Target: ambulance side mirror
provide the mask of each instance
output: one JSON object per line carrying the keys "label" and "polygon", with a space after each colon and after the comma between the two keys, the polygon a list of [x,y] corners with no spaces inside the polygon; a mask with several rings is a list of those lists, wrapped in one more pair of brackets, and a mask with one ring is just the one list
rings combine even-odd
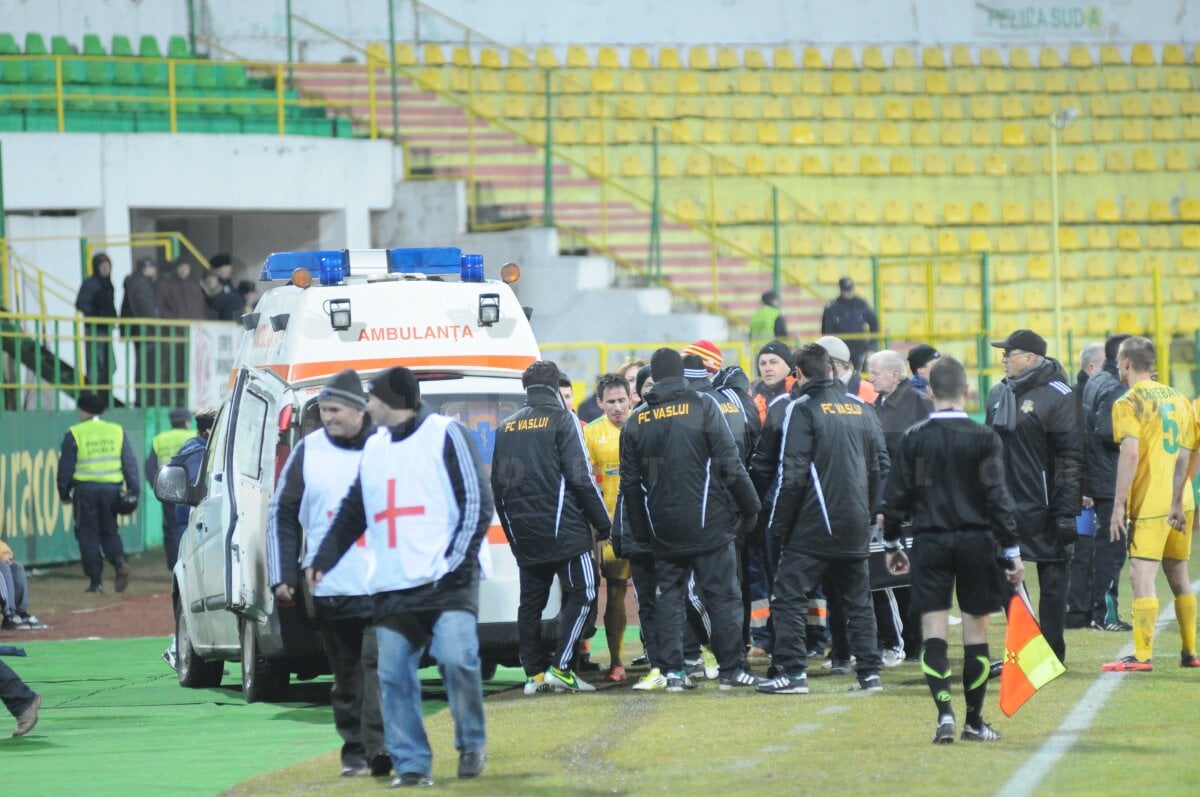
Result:
{"label": "ambulance side mirror", "polygon": [[154,489],[155,496],[164,503],[195,505],[192,499],[188,476],[185,468],[179,465],[166,465],[160,469],[155,480]]}
{"label": "ambulance side mirror", "polygon": [[241,322],[245,330],[250,331],[254,330],[257,327],[261,314],[256,312],[242,314]]}
{"label": "ambulance side mirror", "polygon": [[528,306],[522,306],[522,309],[527,320],[531,320],[534,311],[532,307]]}

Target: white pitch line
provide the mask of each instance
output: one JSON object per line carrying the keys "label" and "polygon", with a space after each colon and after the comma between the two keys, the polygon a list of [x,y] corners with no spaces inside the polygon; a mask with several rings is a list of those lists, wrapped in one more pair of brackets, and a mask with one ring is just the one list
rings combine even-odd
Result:
{"label": "white pitch line", "polygon": [[[1044,779],[1084,733],[1124,678],[1137,676],[1121,673],[1105,672],[1100,675],[1059,726],[1033,756],[1010,777],[997,793],[1000,797],[1027,797],[1034,794]],[[1156,639],[1170,620],[1174,618],[1173,600],[1160,614],[1155,630]],[[1132,654],[1132,642],[1121,649],[1118,658]],[[1194,591],[1200,588],[1200,579],[1191,585]]]}

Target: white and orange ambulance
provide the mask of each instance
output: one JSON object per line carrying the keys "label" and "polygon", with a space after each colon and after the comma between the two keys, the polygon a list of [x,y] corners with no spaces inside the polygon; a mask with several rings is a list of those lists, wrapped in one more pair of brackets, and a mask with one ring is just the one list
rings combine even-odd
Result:
{"label": "white and orange ambulance", "polygon": [[[501,281],[485,280],[482,257],[451,248],[276,253],[268,257],[260,278],[288,282],[264,293],[254,312],[243,317],[244,333],[230,379],[230,392],[221,407],[196,486],[189,486],[181,468],[164,468],[155,487],[161,499],[194,505],[181,545],[174,580],[178,679],[186,687],[219,685],[225,660],[241,660],[243,693],[248,701],[281,697],[292,675],[304,679],[329,671],[305,603],[277,604],[268,582],[266,534],[268,508],[278,475],[294,443],[320,426],[316,397],[324,383],[343,368],[355,368],[367,383],[379,371],[401,364],[415,371],[421,383],[422,401],[437,412],[457,418],[474,436],[489,468],[497,424],[524,404],[520,373],[541,356],[526,314],[508,284],[520,275],[516,265],[505,265]],[[518,569],[496,518],[480,557],[485,577],[481,582],[478,622],[485,678],[499,665],[519,665],[516,622],[519,593]],[[543,618],[549,635],[559,609],[556,590]]]}

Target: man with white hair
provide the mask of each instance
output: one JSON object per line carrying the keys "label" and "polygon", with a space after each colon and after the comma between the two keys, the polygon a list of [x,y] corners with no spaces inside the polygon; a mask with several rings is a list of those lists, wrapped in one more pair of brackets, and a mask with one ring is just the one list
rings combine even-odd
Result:
{"label": "man with white hair", "polygon": [[[933,403],[930,397],[915,390],[906,374],[906,364],[902,355],[892,350],[884,350],[870,355],[867,361],[868,377],[878,394],[874,403],[883,431],[890,458],[894,459],[906,431],[915,424],[927,419],[933,410]],[[893,666],[902,662],[908,654],[916,655],[919,651],[920,635],[916,623],[905,624],[910,600],[910,591],[906,586],[872,592],[884,666]],[[882,526],[882,517],[876,517],[876,526]]]}

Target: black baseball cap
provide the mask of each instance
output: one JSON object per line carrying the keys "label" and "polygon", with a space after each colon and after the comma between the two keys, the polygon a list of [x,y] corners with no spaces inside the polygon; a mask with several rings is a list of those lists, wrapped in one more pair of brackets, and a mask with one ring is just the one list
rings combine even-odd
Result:
{"label": "black baseball cap", "polygon": [[1004,340],[991,342],[992,347],[1003,349],[1016,349],[1040,356],[1045,356],[1047,351],[1046,341],[1039,335],[1031,330],[1021,329],[1013,332]]}
{"label": "black baseball cap", "polygon": [[848,290],[854,288],[854,283],[851,277],[846,276],[839,279],[838,284],[840,290]]}
{"label": "black baseball cap", "polygon": [[915,373],[919,369],[941,356],[938,350],[928,344],[923,343],[913,347],[908,353],[908,361],[911,371]]}

